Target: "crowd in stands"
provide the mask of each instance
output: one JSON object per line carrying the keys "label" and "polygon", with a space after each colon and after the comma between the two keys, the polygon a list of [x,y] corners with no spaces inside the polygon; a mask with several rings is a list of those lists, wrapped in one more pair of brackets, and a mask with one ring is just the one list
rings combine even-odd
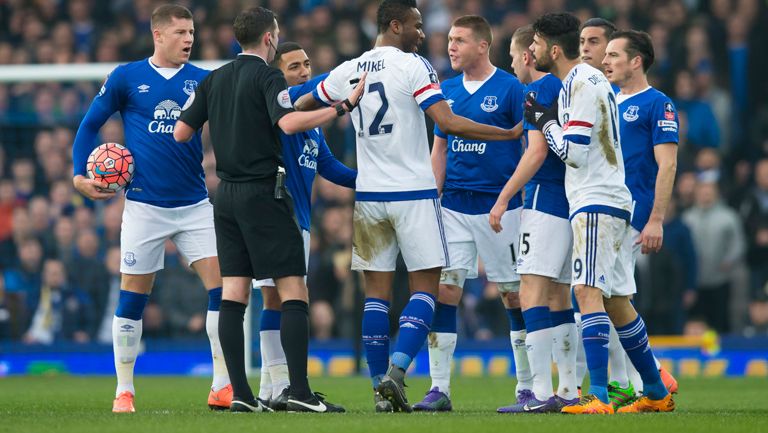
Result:
{"label": "crowd in stands", "polygon": [[[664,249],[658,254],[641,257],[637,268],[639,292],[636,301],[652,334],[699,334],[707,330],[748,335],[768,335],[768,104],[768,89],[760,75],[768,68],[764,47],[768,46],[768,3],[751,0],[419,0],[427,35],[421,50],[444,79],[454,76],[447,55],[447,32],[455,16],[479,14],[490,20],[495,34],[491,58],[496,66],[509,70],[508,44],[513,31],[548,10],[570,10],[583,20],[597,15],[614,21],[618,27],[646,30],[653,38],[657,62],[650,72],[651,83],[672,97],[679,110],[681,126],[677,183],[665,224]],[[94,204],[73,191],[70,146],[79,123],[101,83],[96,82],[0,83],[0,340],[44,344],[62,341],[111,343],[111,321],[119,290],[120,232],[123,198]],[[12,0],[0,2],[0,64],[72,64],[94,62],[126,62],[148,57],[153,51],[148,18],[158,2],[149,0]],[[322,73],[372,47],[376,34],[376,0],[269,0],[260,2],[232,0],[179,0],[194,12],[196,31],[192,60],[232,59],[239,50],[230,27],[234,17],[244,7],[260,4],[278,13],[282,40],[302,43],[313,62],[314,74]],[[315,190],[312,242],[309,276],[313,336],[318,339],[356,336],[361,307],[361,277],[350,270],[353,192],[318,179]],[[143,319],[146,338],[204,338],[206,295],[198,279],[169,242],[164,270],[159,275]],[[460,313],[461,336],[483,339],[507,335],[508,329],[496,287],[482,278],[468,282]],[[354,134],[347,116],[326,127],[326,137],[333,153],[348,165],[355,166]],[[100,142],[124,142],[118,115],[101,130]],[[217,183],[212,152],[208,143],[204,158],[208,188],[214,201]],[[405,300],[407,277],[401,272],[396,279],[397,290]]]}

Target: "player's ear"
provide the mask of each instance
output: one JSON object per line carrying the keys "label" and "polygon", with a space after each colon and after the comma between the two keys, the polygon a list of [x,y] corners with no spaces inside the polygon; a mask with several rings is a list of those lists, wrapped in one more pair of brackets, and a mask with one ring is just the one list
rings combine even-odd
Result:
{"label": "player's ear", "polygon": [[402,26],[400,22],[401,21],[395,20],[394,19],[390,21],[389,26],[393,33],[397,35],[401,34]]}

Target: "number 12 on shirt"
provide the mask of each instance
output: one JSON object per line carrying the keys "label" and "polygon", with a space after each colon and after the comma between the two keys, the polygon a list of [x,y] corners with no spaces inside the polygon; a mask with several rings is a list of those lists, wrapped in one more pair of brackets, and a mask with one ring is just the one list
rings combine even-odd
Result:
{"label": "number 12 on shirt", "polygon": [[[389,107],[389,103],[385,91],[384,84],[380,82],[376,82],[374,83],[369,83],[367,91],[369,93],[377,92],[381,100],[381,104],[368,129],[368,136],[374,136],[384,134],[388,134],[392,132],[393,124],[381,124],[382,121]],[[359,121],[360,130],[358,132],[358,136],[363,137],[365,134],[364,122],[362,112],[362,107],[358,107]]]}

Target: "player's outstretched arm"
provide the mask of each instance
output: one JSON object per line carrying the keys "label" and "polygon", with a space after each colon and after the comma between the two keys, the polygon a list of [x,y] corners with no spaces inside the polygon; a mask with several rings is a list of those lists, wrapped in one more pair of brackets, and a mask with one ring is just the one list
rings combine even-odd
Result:
{"label": "player's outstretched arm", "polygon": [[343,186],[351,189],[355,189],[356,183],[357,171],[348,167],[338,160],[330,150],[322,135],[320,135],[321,141],[318,145],[317,170],[319,175],[337,185]]}
{"label": "player's outstretched arm", "polygon": [[313,96],[312,92],[310,92],[301,96],[294,104],[294,109],[298,111],[310,111],[315,110],[322,107],[321,103]]}
{"label": "player's outstretched arm", "polygon": [[663,223],[666,212],[671,196],[676,173],[677,161],[677,153],[678,147],[676,143],[663,143],[654,146],[654,154],[658,167],[657,176],[655,186],[655,194],[653,208],[648,222],[641,233],[637,243],[642,244],[641,251],[644,254],[659,251],[663,244]]}
{"label": "player's outstretched arm", "polygon": [[[310,111],[290,112],[279,119],[278,125],[284,133],[289,135],[309,130],[329,122],[338,116],[337,107],[336,106]],[[365,80],[367,73],[363,73],[359,81],[353,90],[345,100],[340,103],[346,113],[351,112],[357,105],[364,92],[365,86]]]}
{"label": "player's outstretched arm", "polygon": [[431,155],[431,162],[433,171],[435,178],[438,191],[438,194],[441,194],[444,185],[446,172],[447,152],[447,142],[446,138],[440,137],[435,133]]}
{"label": "player's outstretched arm", "polygon": [[536,130],[530,130],[528,136],[528,147],[524,153],[512,176],[506,183],[489,215],[489,222],[493,230],[498,233],[504,228],[501,225],[501,218],[507,210],[509,202],[524,186],[533,177],[543,164],[547,156],[549,149],[544,137],[540,131]]}
{"label": "player's outstretched arm", "polygon": [[518,139],[520,135],[515,136],[514,130],[510,129],[504,129],[493,126],[478,123],[464,117],[454,114],[447,102],[442,100],[433,104],[425,111],[444,133],[477,140],[487,140],[492,141],[509,140]]}
{"label": "player's outstretched arm", "polygon": [[[524,117],[527,122],[535,125],[538,130],[542,132],[550,149],[566,164],[572,167],[577,168],[585,164],[587,160],[591,134],[592,122],[579,121],[577,126],[573,127],[566,136],[558,121],[558,103],[554,103],[550,108],[546,108],[537,102],[533,96],[526,96]],[[586,101],[583,97],[575,96],[571,106],[576,107],[581,104],[580,111],[576,112],[595,110],[585,104],[594,105],[594,101]]]}

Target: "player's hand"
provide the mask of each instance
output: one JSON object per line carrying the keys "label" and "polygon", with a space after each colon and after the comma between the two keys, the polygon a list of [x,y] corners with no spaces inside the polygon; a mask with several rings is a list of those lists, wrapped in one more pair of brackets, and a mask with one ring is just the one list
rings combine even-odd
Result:
{"label": "player's hand", "polygon": [[103,188],[103,184],[99,181],[85,177],[81,175],[78,175],[73,178],[73,185],[81,194],[92,200],[106,200],[115,196],[115,191]]}
{"label": "player's hand", "polygon": [[641,250],[642,254],[656,253],[661,249],[663,242],[663,227],[661,222],[657,222],[649,221],[646,225],[641,233],[639,238],[636,242],[636,244],[641,244]]}
{"label": "player's hand", "polygon": [[525,100],[524,117],[527,122],[535,125],[537,129],[543,132],[552,125],[558,123],[558,105],[555,101],[550,108],[547,108],[537,102],[532,95],[527,95]]}
{"label": "player's hand", "polygon": [[358,105],[360,100],[362,97],[365,90],[365,81],[367,76],[367,72],[364,72],[361,76],[358,83],[355,86],[352,92],[345,101],[342,102],[347,110],[349,113]]}
{"label": "player's hand", "polygon": [[501,232],[503,228],[501,224],[501,219],[508,207],[508,203],[503,200],[498,200],[492,209],[489,216],[489,222],[493,230],[497,233]]}

